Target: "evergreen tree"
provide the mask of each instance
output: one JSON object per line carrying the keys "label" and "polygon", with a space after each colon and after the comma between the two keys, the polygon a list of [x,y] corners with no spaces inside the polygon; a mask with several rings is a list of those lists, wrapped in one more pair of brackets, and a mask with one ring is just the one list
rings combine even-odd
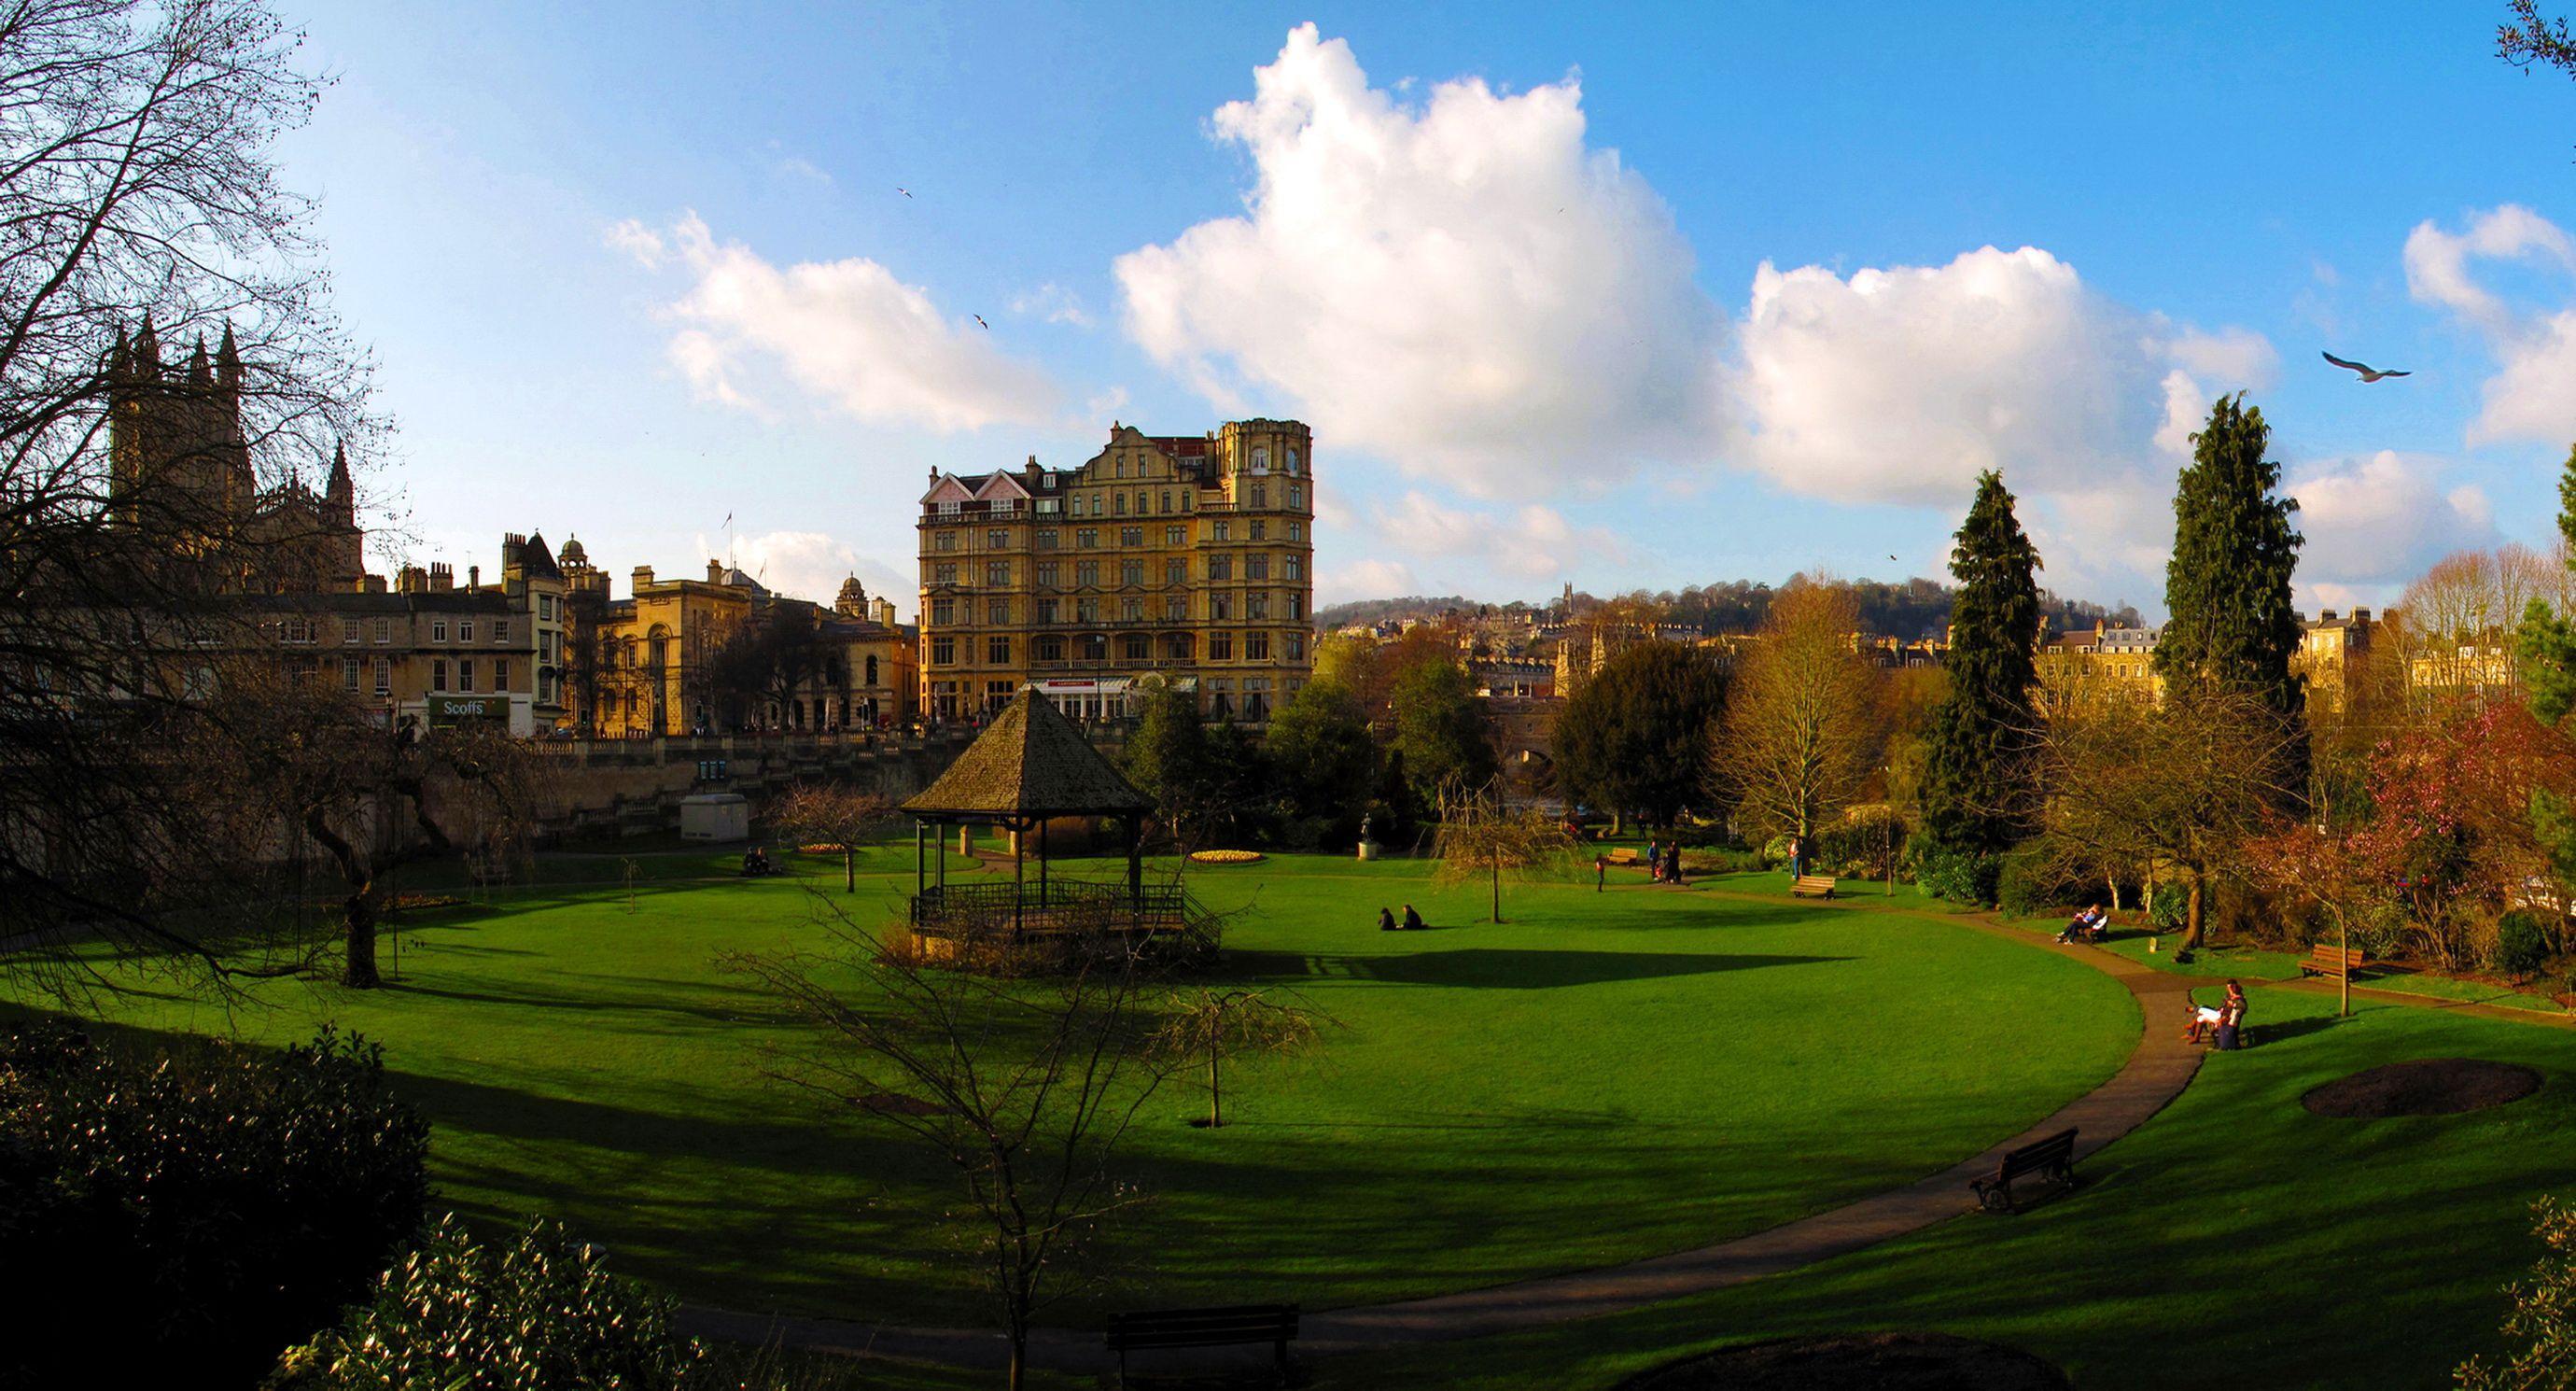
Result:
{"label": "evergreen tree", "polygon": [[1614,657],[1564,705],[1555,722],[1550,744],[1565,791],[1619,817],[1635,812],[1650,826],[1669,827],[1686,805],[1706,805],[1703,789],[1713,730],[1725,710],[1727,676],[1701,653],[1674,642],[1652,641],[1632,645]]}
{"label": "evergreen tree", "polygon": [[1470,790],[1483,788],[1498,772],[1498,762],[1481,704],[1465,670],[1449,655],[1424,657],[1399,672],[1393,687],[1394,749],[1401,753],[1415,793],[1426,804],[1437,804],[1443,786]]}
{"label": "evergreen tree", "polygon": [[1924,823],[1936,844],[1955,853],[1991,854],[2009,847],[2028,823],[2036,653],[2044,614],[2035,575],[2042,562],[2015,515],[2014,500],[1997,471],[1981,475],[1976,497],[1957,535],[1949,567],[1958,584],[1952,608],[1947,692],[1932,714],[1922,791]]}
{"label": "evergreen tree", "polygon": [[1122,769],[1139,790],[1156,799],[1158,816],[1174,835],[1182,835],[1190,815],[1200,804],[1202,785],[1210,765],[1209,741],[1195,694],[1163,685],[1145,695],[1140,719],[1121,752]]}
{"label": "evergreen tree", "polygon": [[[2542,725],[2561,728],[2576,705],[2576,622],[2552,609],[2545,599],[2530,600],[2517,633],[2517,649],[2531,710]],[[2546,789],[2535,789],[2528,809],[2537,839],[2549,857],[2554,875],[2562,887],[2576,885],[2576,810],[2562,797]],[[2570,568],[2576,570],[2576,450],[2572,448],[2561,477],[2559,531],[2568,540]]]}
{"label": "evergreen tree", "polygon": [[2258,408],[2246,408],[2241,395],[2217,399],[2204,430],[2194,435],[2194,460],[2181,471],[2175,504],[2176,534],[2166,582],[2169,617],[2154,654],[2155,669],[2165,678],[2169,693],[2184,697],[2197,688],[2256,695],[2285,717],[2299,714],[2302,703],[2301,681],[2290,670],[2302,630],[2291,604],[2291,581],[2302,539],[2291,524],[2296,501],[2279,495],[2280,467],[2266,456],[2270,432]]}
{"label": "evergreen tree", "polygon": [[1354,836],[1377,777],[1380,759],[1355,690],[1343,680],[1320,675],[1312,679],[1270,720],[1265,743],[1282,791],[1295,815],[1322,823],[1321,831],[1338,847]]}

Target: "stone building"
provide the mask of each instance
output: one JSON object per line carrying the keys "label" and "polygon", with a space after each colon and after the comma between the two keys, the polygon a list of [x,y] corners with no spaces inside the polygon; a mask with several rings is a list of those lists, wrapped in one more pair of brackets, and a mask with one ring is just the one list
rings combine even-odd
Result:
{"label": "stone building", "polygon": [[[608,581],[582,553],[572,574],[578,623],[571,671],[585,728],[606,738],[733,732],[746,729],[823,731],[891,726],[913,718],[918,681],[914,633],[897,623],[891,602],[869,599],[854,577],[844,582],[832,608],[773,593],[753,575],[711,559],[704,578],[660,579],[649,565],[634,568],[628,598],[610,599]],[[749,682],[723,663],[728,644],[746,639],[767,623],[792,624],[809,633],[792,685],[783,690]]]}
{"label": "stone building", "polygon": [[1199,437],[1159,437],[1116,423],[1102,452],[1072,469],[1043,468],[1033,456],[1021,469],[966,476],[934,473],[919,506],[921,700],[925,714],[954,719],[998,710],[1031,683],[1070,715],[1116,719],[1136,712],[1139,681],[1158,679],[1195,692],[1208,713],[1259,721],[1302,686],[1311,668],[1313,478],[1310,430],[1294,421],[1244,420]]}
{"label": "stone building", "polygon": [[363,533],[357,524],[354,485],[344,451],[335,450],[329,477],[320,494],[295,478],[264,488],[257,480],[242,417],[245,370],[229,326],[211,358],[201,337],[186,362],[164,361],[158,337],[148,317],[131,342],[120,332],[108,364],[110,489],[109,516],[121,531],[145,537],[149,549],[170,564],[209,568],[198,581],[217,591],[349,592],[364,580]]}

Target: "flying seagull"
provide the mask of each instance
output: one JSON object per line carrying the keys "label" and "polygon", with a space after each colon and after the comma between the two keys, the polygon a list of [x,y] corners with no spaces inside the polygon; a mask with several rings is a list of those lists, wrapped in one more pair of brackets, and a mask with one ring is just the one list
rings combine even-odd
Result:
{"label": "flying seagull", "polygon": [[900,194],[908,199],[913,197],[908,190],[898,185],[895,190]]}
{"label": "flying seagull", "polygon": [[2322,353],[2323,358],[2332,365],[2359,373],[2359,381],[2366,384],[2377,382],[2385,378],[2409,376],[2410,371],[2383,371],[2372,368],[2363,363],[2341,359],[2330,353]]}
{"label": "flying seagull", "polygon": [[984,320],[980,314],[972,315],[980,326],[989,331],[989,324]]}

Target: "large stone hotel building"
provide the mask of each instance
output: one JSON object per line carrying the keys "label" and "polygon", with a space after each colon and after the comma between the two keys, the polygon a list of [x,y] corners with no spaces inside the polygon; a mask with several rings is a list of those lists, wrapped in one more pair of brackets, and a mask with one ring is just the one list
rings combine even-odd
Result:
{"label": "large stone hotel building", "polygon": [[1114,718],[1136,712],[1140,683],[1155,678],[1194,692],[1208,715],[1259,721],[1302,686],[1311,666],[1313,480],[1310,430],[1300,422],[1257,420],[1233,421],[1201,437],[1161,437],[1114,423],[1105,449],[1078,467],[1051,470],[1031,458],[1023,468],[969,476],[933,473],[919,521],[921,706],[930,715],[954,719],[997,708],[1032,683],[1071,715]]}

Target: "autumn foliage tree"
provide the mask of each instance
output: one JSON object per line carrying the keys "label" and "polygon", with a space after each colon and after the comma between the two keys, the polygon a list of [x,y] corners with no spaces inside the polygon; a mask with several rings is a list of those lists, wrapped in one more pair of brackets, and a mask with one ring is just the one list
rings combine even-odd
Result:
{"label": "autumn foliage tree", "polygon": [[1879,675],[1853,648],[1858,613],[1850,592],[1842,586],[1801,577],[1777,594],[1761,632],[1740,659],[1722,735],[1712,761],[1711,781],[1734,798],[1740,817],[1764,832],[1809,838],[1854,799],[1872,771],[1880,741],[1872,690]]}
{"label": "autumn foliage tree", "polygon": [[843,861],[845,892],[855,892],[855,860],[863,844],[882,833],[893,811],[893,803],[883,794],[860,788],[827,784],[802,784],[791,789],[770,806],[768,814],[772,827],[802,848],[820,846],[838,854]]}

